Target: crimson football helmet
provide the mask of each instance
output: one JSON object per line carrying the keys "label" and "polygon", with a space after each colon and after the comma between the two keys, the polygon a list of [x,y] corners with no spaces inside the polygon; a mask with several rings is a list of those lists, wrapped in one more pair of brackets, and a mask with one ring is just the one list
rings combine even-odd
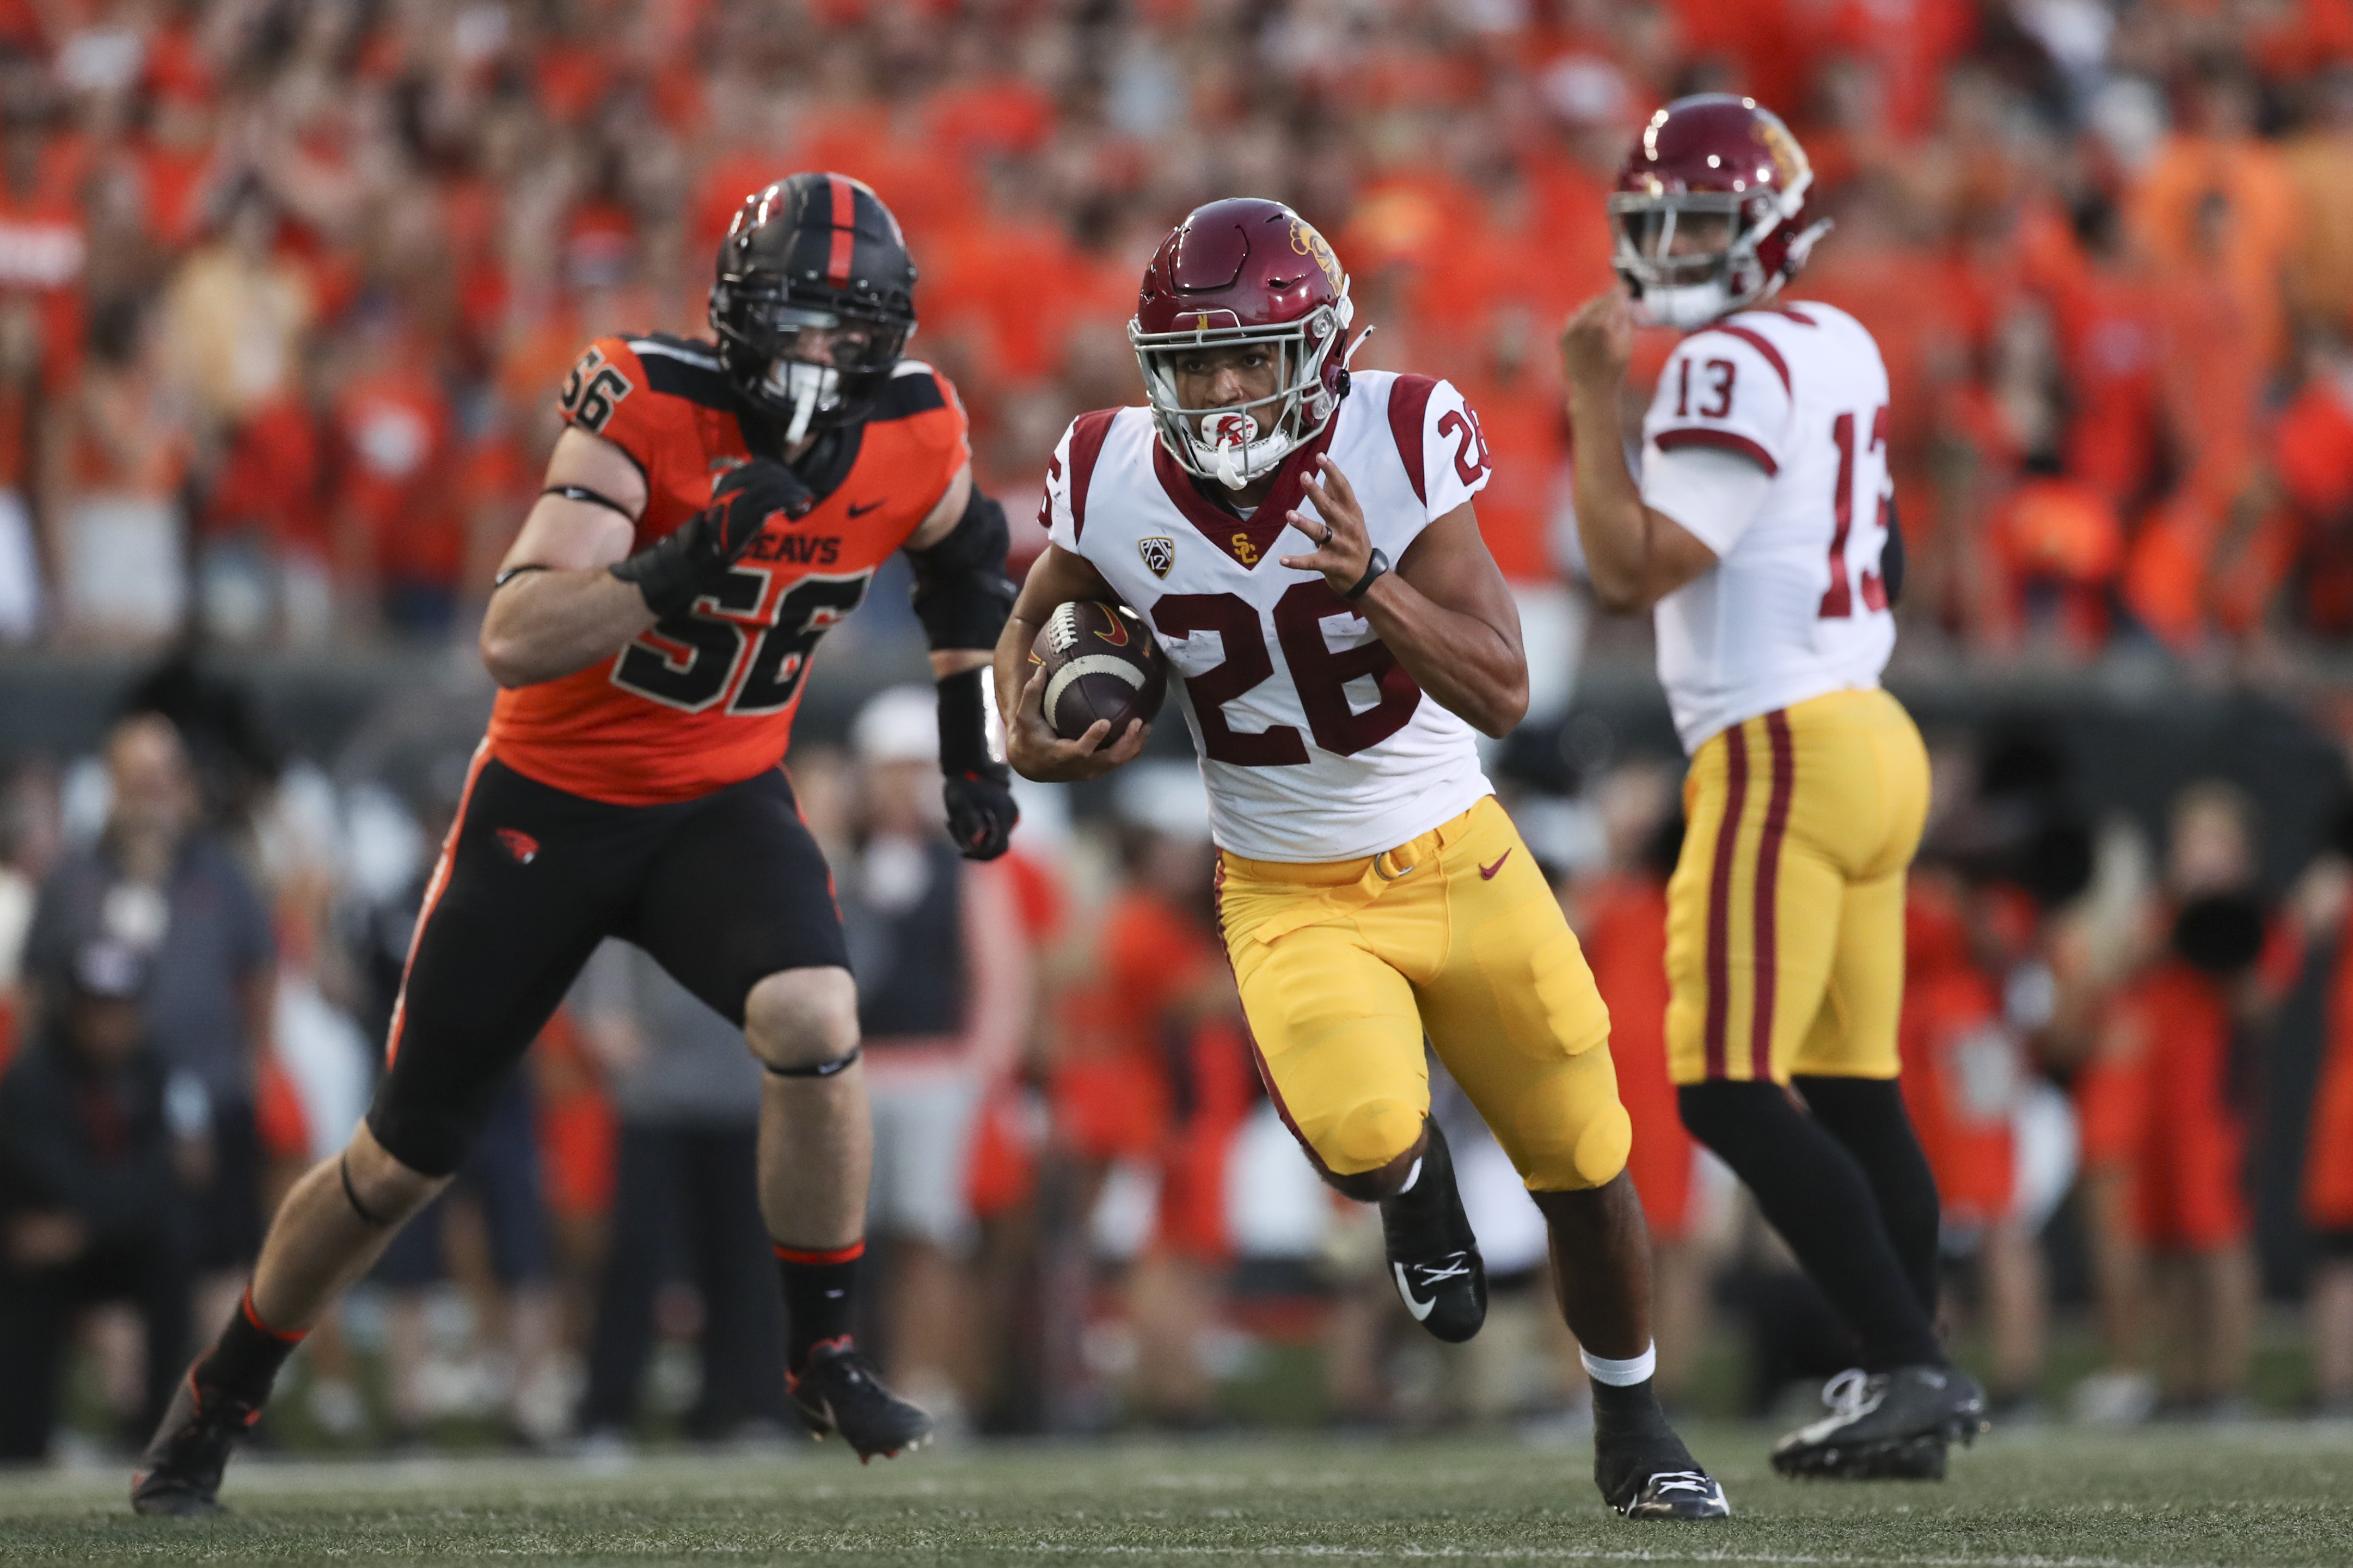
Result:
{"label": "crimson football helmet", "polygon": [[725,367],[744,395],[786,423],[786,441],[797,442],[811,429],[857,421],[886,385],[916,321],[912,292],[917,275],[895,217],[870,186],[839,174],[802,173],[768,185],[746,197],[720,248],[708,311]]}
{"label": "crimson football helmet", "polygon": [[[1746,97],[1705,93],[1676,100],[1654,112],[1625,162],[1608,205],[1617,229],[1613,264],[1652,323],[1689,330],[1767,300],[1800,268],[1830,222],[1803,222],[1812,173],[1803,150],[1778,117]],[[1720,242],[1677,255],[1674,248],[1678,226],[1720,231]]]}
{"label": "crimson football helmet", "polygon": [[[1187,470],[1239,490],[1271,471],[1293,451],[1315,439],[1328,425],[1348,388],[1344,344],[1354,315],[1347,278],[1324,237],[1289,207],[1264,198],[1228,198],[1198,207],[1167,236],[1146,268],[1130,332],[1163,445]],[[1247,343],[1271,345],[1281,360],[1278,389],[1265,399],[1223,407],[1184,407],[1176,387],[1174,363],[1184,351]]]}

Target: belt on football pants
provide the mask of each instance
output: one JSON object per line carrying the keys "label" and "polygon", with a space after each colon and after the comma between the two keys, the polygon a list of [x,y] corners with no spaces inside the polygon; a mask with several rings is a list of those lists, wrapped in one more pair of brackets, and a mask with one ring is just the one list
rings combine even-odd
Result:
{"label": "belt on football pants", "polygon": [[1324,888],[1323,895],[1303,898],[1287,909],[1254,922],[1249,934],[1252,940],[1270,943],[1301,928],[1356,911],[1378,898],[1388,889],[1438,860],[1444,849],[1467,838],[1474,829],[1473,817],[1494,799],[1487,795],[1473,806],[1415,838],[1370,857],[1330,862],[1288,862],[1256,860],[1220,851],[1221,874],[1258,881]]}

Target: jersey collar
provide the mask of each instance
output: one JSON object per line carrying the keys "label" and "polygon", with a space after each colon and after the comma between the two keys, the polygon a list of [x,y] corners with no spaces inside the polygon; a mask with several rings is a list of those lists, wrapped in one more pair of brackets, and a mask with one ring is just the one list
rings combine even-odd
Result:
{"label": "jersey collar", "polygon": [[1318,457],[1328,448],[1339,418],[1337,411],[1315,438],[1285,458],[1272,489],[1248,520],[1203,493],[1194,477],[1183,468],[1155,435],[1153,443],[1155,475],[1172,503],[1204,537],[1249,570],[1267,559],[1275,540],[1287,526],[1286,514],[1299,505]]}

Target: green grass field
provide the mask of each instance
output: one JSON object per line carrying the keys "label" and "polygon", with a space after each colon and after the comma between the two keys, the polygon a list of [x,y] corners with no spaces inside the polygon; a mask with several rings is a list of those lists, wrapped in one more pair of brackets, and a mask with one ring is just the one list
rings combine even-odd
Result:
{"label": "green grass field", "polygon": [[2353,1434],[2281,1425],[2101,1436],[2057,1427],[1992,1437],[1957,1459],[1947,1484],[1792,1485],[1768,1474],[1761,1428],[1712,1426],[1693,1432],[1696,1450],[1727,1482],[1738,1517],[1715,1526],[1632,1526],[1606,1513],[1590,1485],[1582,1444],[1546,1449],[1486,1439],[1346,1442],[1300,1438],[1000,1446],[932,1453],[861,1468],[834,1446],[756,1458],[671,1453],[599,1471],[574,1462],[501,1458],[241,1464],[231,1475],[231,1515],[198,1521],[142,1521],[128,1514],[121,1476],[83,1472],[0,1478],[0,1562],[15,1564],[117,1563],[664,1563],[706,1559],[924,1564],[1423,1559],[1673,1563],[1914,1564],[1978,1568],[2140,1568],[2152,1564],[2353,1564]]}

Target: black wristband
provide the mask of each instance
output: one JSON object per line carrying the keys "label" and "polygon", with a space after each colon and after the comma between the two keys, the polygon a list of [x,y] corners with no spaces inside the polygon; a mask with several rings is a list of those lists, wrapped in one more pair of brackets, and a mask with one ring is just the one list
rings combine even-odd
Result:
{"label": "black wristband", "polygon": [[1362,577],[1349,589],[1343,593],[1342,597],[1352,603],[1358,601],[1377,580],[1390,570],[1390,563],[1385,553],[1376,546],[1370,552],[1367,566]]}
{"label": "black wristband", "polygon": [[997,765],[988,750],[983,682],[985,668],[974,668],[942,678],[936,683],[938,732],[943,775],[952,778],[981,774]]}
{"label": "black wristband", "polygon": [[520,576],[533,573],[547,571],[553,569],[543,563],[527,563],[511,566],[498,573],[493,581],[494,591]]}

